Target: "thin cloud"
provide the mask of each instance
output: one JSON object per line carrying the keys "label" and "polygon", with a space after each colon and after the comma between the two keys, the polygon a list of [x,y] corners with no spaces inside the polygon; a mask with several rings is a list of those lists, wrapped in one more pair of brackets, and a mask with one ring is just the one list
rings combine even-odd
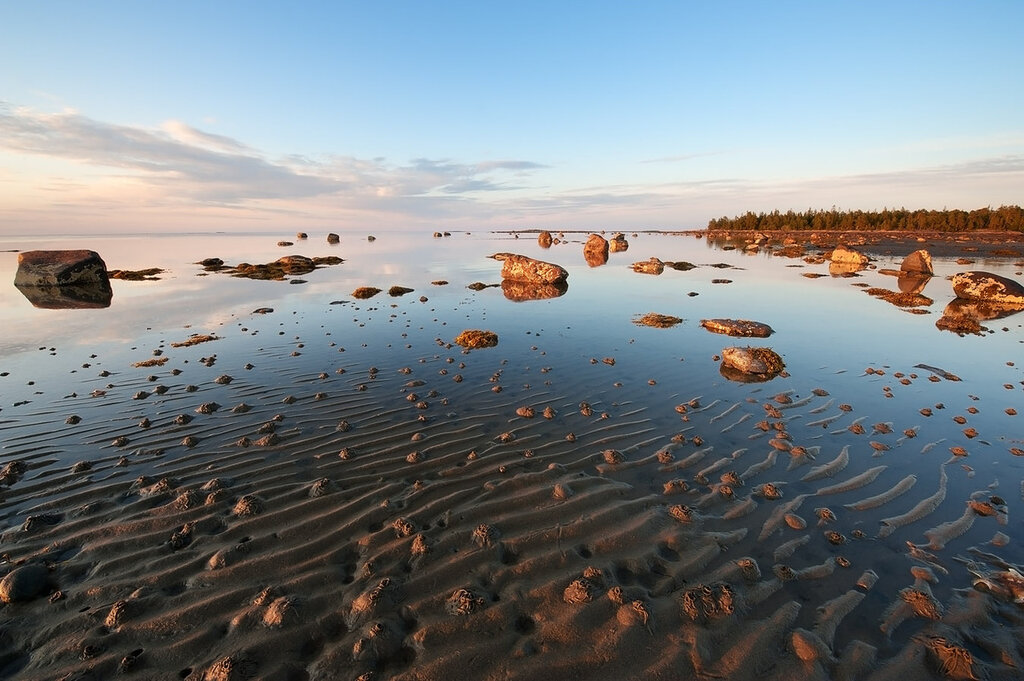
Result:
{"label": "thin cloud", "polygon": [[71,110],[49,115],[0,103],[0,149],[16,153],[57,158],[90,166],[113,169],[171,197],[215,205],[231,205],[253,200],[304,199],[319,196],[339,195],[348,198],[478,194],[522,188],[520,183],[508,183],[509,176],[519,178],[546,166],[525,160],[496,160],[468,164],[422,158],[397,166],[379,158],[369,160],[338,156],[320,160],[294,155],[275,160],[265,159],[259,152],[231,138],[208,133],[178,121],[170,121],[155,129],[111,124],[98,121]]}

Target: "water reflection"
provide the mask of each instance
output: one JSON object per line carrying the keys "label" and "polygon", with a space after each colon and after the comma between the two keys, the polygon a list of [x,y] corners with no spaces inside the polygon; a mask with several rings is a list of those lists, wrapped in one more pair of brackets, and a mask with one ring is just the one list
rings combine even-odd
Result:
{"label": "water reflection", "polygon": [[547,284],[509,280],[502,280],[501,286],[504,297],[514,302],[521,302],[550,299],[560,297],[568,291],[568,283],[564,281],[552,284]]}
{"label": "water reflection", "polygon": [[61,309],[91,309],[106,308],[110,306],[113,294],[110,283],[105,280],[87,283],[57,286],[15,286],[35,308],[56,310]]}

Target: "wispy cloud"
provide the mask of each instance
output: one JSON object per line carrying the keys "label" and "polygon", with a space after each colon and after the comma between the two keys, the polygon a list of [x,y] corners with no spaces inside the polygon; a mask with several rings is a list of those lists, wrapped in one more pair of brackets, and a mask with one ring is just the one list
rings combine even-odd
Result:
{"label": "wispy cloud", "polygon": [[368,197],[382,198],[473,194],[520,188],[523,177],[546,166],[523,160],[492,160],[469,164],[420,158],[401,166],[380,159],[360,159],[341,155],[319,160],[294,155],[272,160],[235,139],[202,131],[178,121],[167,121],[157,129],[103,123],[76,112],[44,113],[0,103],[0,151],[62,159],[93,167],[105,168],[130,177],[169,196],[209,204],[228,205],[253,200],[299,199],[335,195],[351,198]]}

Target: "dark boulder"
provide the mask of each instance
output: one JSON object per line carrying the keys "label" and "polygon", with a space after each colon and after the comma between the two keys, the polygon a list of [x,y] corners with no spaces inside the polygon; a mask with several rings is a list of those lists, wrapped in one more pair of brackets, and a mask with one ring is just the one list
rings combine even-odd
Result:
{"label": "dark boulder", "polygon": [[65,250],[45,251],[39,250],[20,253],[18,257],[18,268],[14,282],[16,286],[64,286],[69,285],[86,286],[98,284],[109,284],[109,278],[105,263],[96,252],[89,250]]}

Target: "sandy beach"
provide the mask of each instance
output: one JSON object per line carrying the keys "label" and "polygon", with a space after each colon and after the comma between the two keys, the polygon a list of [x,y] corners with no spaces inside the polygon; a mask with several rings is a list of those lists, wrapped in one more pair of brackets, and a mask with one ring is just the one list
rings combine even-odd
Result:
{"label": "sandy beach", "polygon": [[[340,254],[346,261],[302,276],[306,284],[240,281],[193,264],[212,250],[199,239],[166,280],[116,283],[113,303],[141,309],[122,339],[24,342],[0,361],[0,577],[0,677],[25,680],[134,678],[161,681],[452,679],[1019,679],[1024,672],[1024,587],[1021,521],[1024,516],[1024,388],[1021,315],[983,322],[985,332],[960,336],[936,328],[954,271],[993,268],[1021,282],[1021,242],[929,236],[855,244],[877,259],[851,279],[829,275],[828,265],[782,255],[719,249],[710,235],[636,235],[601,268],[583,260],[584,234],[566,234],[549,250],[527,234],[424,239],[409,248],[431,253],[398,270],[369,249],[389,247],[344,236],[337,251],[300,244],[296,249]],[[498,285],[500,264],[484,256],[500,250],[522,253],[566,266],[569,290],[520,303]],[[917,248],[928,248],[937,262],[921,315],[863,294],[866,287],[895,287],[895,278],[882,273]],[[731,381],[719,371],[723,347],[769,345],[785,357],[786,371],[767,383]],[[700,328],[701,317],[755,318],[776,330],[768,339],[729,338]],[[650,277],[628,268],[655,255],[695,266]],[[494,330],[496,346],[469,350],[454,343],[464,329]],[[146,301],[171,286],[191,291],[191,309]],[[649,311],[678,316],[682,323],[662,328],[638,326],[633,318]],[[383,290],[365,301],[350,295],[361,284]],[[203,305],[203,286],[230,302]],[[166,263],[107,263],[132,268]],[[266,253],[284,255],[268,237]]]}

